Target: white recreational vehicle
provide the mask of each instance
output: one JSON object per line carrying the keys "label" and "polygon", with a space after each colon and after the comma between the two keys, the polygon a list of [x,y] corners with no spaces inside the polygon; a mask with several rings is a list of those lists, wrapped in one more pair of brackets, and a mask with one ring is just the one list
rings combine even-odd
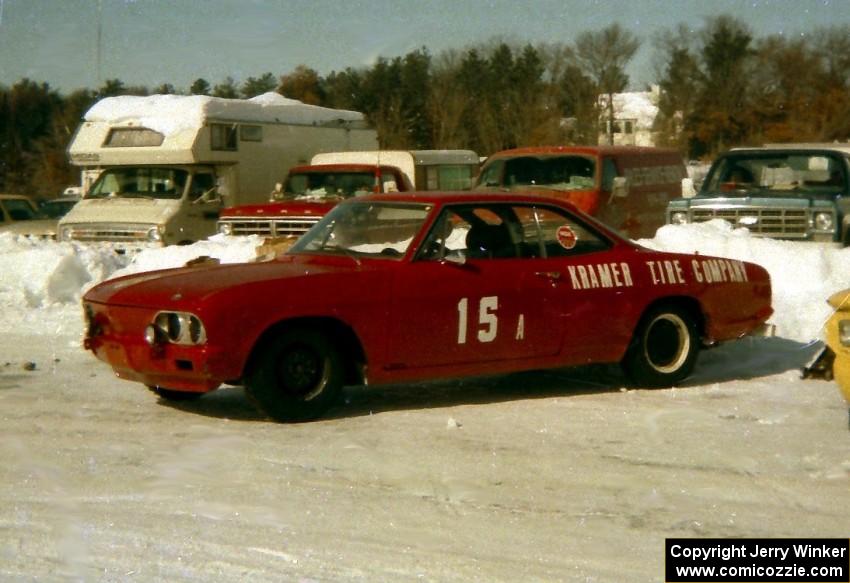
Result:
{"label": "white recreational vehicle", "polygon": [[284,181],[290,167],[308,162],[318,152],[377,148],[377,133],[368,127],[362,113],[307,105],[271,92],[249,100],[169,95],[112,97],[100,100],[87,112],[68,150],[71,163],[82,168],[83,198],[59,223],[60,240],[111,241],[131,246],[149,242],[162,245],[193,242],[215,233],[216,221],[223,207],[266,202],[276,183]]}

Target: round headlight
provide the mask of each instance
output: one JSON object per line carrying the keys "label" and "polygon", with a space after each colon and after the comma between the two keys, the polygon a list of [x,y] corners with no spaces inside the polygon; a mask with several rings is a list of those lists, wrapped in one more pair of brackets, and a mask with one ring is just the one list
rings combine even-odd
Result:
{"label": "round headlight", "polygon": [[159,227],[155,226],[149,229],[147,233],[147,237],[148,241],[153,242],[160,242],[162,239],[162,234]]}
{"label": "round headlight", "polygon": [[670,223],[676,225],[680,225],[689,223],[688,216],[688,212],[678,211],[672,213],[670,217]]}
{"label": "round headlight", "polygon": [[233,225],[230,223],[219,223],[218,227],[219,233],[227,236],[232,235],[233,229]]}
{"label": "round headlight", "polygon": [[204,328],[199,318],[193,315],[189,315],[189,338],[192,344],[202,344],[206,340]]}
{"label": "round headlight", "polygon": [[71,241],[72,237],[73,229],[68,226],[63,226],[59,231],[59,241]]}
{"label": "round headlight", "polygon": [[834,222],[832,213],[828,212],[819,212],[815,214],[814,221],[814,226],[816,230],[821,231],[831,231],[833,228]]}

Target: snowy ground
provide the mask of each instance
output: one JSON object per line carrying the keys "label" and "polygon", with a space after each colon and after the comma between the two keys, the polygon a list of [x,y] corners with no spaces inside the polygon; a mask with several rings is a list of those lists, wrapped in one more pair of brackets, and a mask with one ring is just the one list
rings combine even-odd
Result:
{"label": "snowy ground", "polygon": [[80,349],[80,291],[113,274],[179,264],[200,254],[235,261],[250,259],[257,241],[216,239],[188,247],[146,251],[132,264],[105,248],[83,250],[67,244],[35,243],[0,235],[0,323],[6,331],[0,343],[0,581],[21,581],[661,581],[665,537],[847,537],[850,532],[850,433],[847,429],[847,407],[833,383],[800,380],[798,370],[817,351],[820,326],[829,313],[825,298],[850,284],[850,249],[759,240],[717,224],[687,227],[665,227],[647,246],[754,260],[768,268],[774,281],[777,338],[743,340],[703,353],[691,382],[675,390],[624,390],[616,369],[597,367],[437,383],[346,390],[345,402],[322,421],[298,425],[274,424],[260,418],[239,388],[226,388],[179,407],[158,400],[141,386],[115,379],[107,367]]}

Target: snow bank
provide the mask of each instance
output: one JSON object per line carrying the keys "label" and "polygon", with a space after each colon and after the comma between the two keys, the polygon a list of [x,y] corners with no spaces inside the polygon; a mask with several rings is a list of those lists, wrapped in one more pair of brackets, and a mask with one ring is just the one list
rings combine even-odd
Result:
{"label": "snow bank", "polygon": [[777,324],[777,334],[788,339],[806,341],[820,337],[822,326],[832,312],[825,300],[833,293],[850,287],[850,248],[841,249],[831,244],[799,243],[754,237],[744,228],[734,228],[724,220],[717,219],[701,224],[676,226],[668,225],[658,230],[654,239],[637,241],[651,249],[719,256],[754,262],[764,267],[770,273],[773,290],[773,306],[776,313],[772,321]]}
{"label": "snow bank", "polygon": [[[93,285],[106,279],[128,274],[180,266],[201,256],[217,257],[223,264],[252,261],[261,242],[259,237],[226,237],[219,235],[193,245],[146,249],[131,257],[115,254],[109,246],[82,246],[78,244],[31,240],[9,234],[0,235],[0,325],[29,329],[36,333],[53,330],[66,326],[81,326],[79,303],[82,294]],[[733,229],[728,223],[717,220],[705,224],[662,227],[653,239],[639,240],[640,244],[653,249],[726,257],[758,263],[768,269],[773,282],[775,314],[771,321],[777,325],[777,334],[788,339],[804,342],[820,337],[822,325],[831,312],[825,300],[833,293],[850,286],[850,249],[840,249],[831,245],[785,242],[752,237],[745,229]]]}
{"label": "snow bank", "polygon": [[183,266],[188,261],[203,256],[217,258],[223,263],[233,263],[253,260],[261,238],[255,236],[234,238],[229,241],[219,235],[193,245],[146,249],[133,256],[117,254],[109,244],[88,245],[32,239],[3,232],[0,239],[0,328],[36,334],[50,334],[75,328],[82,331],[81,296],[87,289],[106,279],[139,272]]}
{"label": "snow bank", "polygon": [[86,121],[98,121],[116,124],[133,122],[166,135],[172,135],[184,130],[200,127],[206,120],[281,123],[308,125],[336,121],[364,121],[364,114],[354,111],[333,109],[310,105],[270,92],[247,100],[218,98],[198,95],[185,96],[180,95],[123,96],[104,98],[93,105],[84,116]]}

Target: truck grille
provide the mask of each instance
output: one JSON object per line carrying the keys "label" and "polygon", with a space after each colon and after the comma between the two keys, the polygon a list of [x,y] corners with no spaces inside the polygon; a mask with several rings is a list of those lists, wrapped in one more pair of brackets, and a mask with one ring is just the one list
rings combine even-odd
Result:
{"label": "truck grille", "polygon": [[148,241],[148,232],[154,225],[128,225],[106,224],[89,224],[85,225],[70,225],[71,231],[70,239],[78,241],[91,242],[107,241],[118,242],[144,242]]}
{"label": "truck grille", "polygon": [[806,238],[808,230],[808,218],[806,209],[726,208],[695,208],[690,210],[692,222],[704,222],[715,218],[724,219],[736,227],[745,226],[754,234],[773,237],[794,238]]}
{"label": "truck grille", "polygon": [[222,224],[228,224],[232,226],[232,235],[258,235],[270,237],[299,236],[303,234],[319,221],[319,217],[313,216],[253,219],[223,219],[218,222]]}

